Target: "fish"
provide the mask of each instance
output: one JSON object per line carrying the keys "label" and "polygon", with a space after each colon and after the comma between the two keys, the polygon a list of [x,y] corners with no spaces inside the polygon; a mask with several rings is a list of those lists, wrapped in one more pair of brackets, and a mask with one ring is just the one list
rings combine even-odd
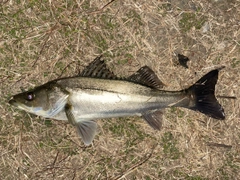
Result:
{"label": "fish", "polygon": [[213,70],[206,74],[195,83],[188,88],[178,91],[168,91],[162,90],[164,85],[150,67],[144,66],[127,78],[119,78],[107,67],[105,62],[99,56],[92,61],[89,65],[84,68],[82,72],[75,76],[55,79],[33,89],[15,95],[10,98],[9,104],[19,109],[35,115],[57,120],[65,120],[72,124],[77,130],[77,132],[86,146],[91,145],[97,132],[97,119],[113,118],[131,116],[140,116],[155,130],[160,130],[162,126],[162,119],[163,109],[171,107],[181,107],[200,112],[210,117],[221,120],[225,119],[224,109],[217,100],[215,96],[215,86],[217,82],[220,68]]}

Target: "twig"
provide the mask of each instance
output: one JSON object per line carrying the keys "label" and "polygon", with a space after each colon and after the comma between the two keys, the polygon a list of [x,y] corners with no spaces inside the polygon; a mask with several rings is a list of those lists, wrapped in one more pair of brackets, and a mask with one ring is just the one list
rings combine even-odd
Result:
{"label": "twig", "polygon": [[217,95],[216,97],[220,98],[231,99],[237,99],[236,96],[225,96]]}
{"label": "twig", "polygon": [[60,78],[63,74],[64,72],[71,64],[76,63],[74,61],[70,63],[66,66],[65,66],[61,72],[61,74],[57,77]]}
{"label": "twig", "polygon": [[101,8],[95,11],[88,13],[90,14],[101,13],[99,12],[103,11],[104,7],[105,8],[115,1],[116,0],[112,0],[106,4]]}
{"label": "twig", "polygon": [[226,148],[227,148],[231,149],[232,147],[233,146],[224,144],[216,143],[210,143],[212,142],[206,144],[209,146],[221,147]]}
{"label": "twig", "polygon": [[104,5],[100,10],[102,10],[109,5],[115,1],[116,0],[111,0],[111,1]]}
{"label": "twig", "polygon": [[38,55],[38,56],[34,62],[32,66],[33,68],[35,66],[37,62],[40,58],[40,56],[42,53],[50,37],[52,33],[57,27],[59,25],[56,24],[49,30],[50,31],[45,33],[48,34],[45,41],[44,42],[44,43]]}
{"label": "twig", "polygon": [[124,172],[117,176],[111,179],[118,180],[119,180],[126,176],[126,175],[130,173],[145,163],[152,157],[153,152],[157,145],[155,145],[152,149],[152,150],[151,152],[146,154],[145,157],[147,158],[145,158],[141,161],[130,168]]}
{"label": "twig", "polygon": [[58,157],[59,153],[59,151],[58,151],[54,160],[51,166],[54,167]]}
{"label": "twig", "polygon": [[50,35],[49,33],[45,41],[44,42],[44,43],[38,55],[38,56],[34,62],[32,66],[33,68],[35,66],[37,62],[40,58],[40,56],[42,53],[46,45],[48,40],[49,40]]}

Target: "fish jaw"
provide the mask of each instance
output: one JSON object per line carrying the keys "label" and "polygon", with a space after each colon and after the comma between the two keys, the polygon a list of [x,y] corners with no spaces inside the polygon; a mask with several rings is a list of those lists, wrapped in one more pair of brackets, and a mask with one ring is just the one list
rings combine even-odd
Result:
{"label": "fish jaw", "polygon": [[58,100],[50,109],[44,110],[43,107],[37,106],[39,107],[30,107],[23,104],[17,102],[16,100],[12,99],[8,102],[12,105],[17,108],[21,110],[23,110],[29,113],[34,114],[38,116],[41,116],[45,118],[52,118],[58,120],[67,120],[67,119],[64,113],[59,113],[62,111],[64,111],[64,108],[67,102],[67,97],[69,96],[64,96]]}
{"label": "fish jaw", "polygon": [[30,113],[40,116],[47,117],[48,111],[44,111],[42,107],[30,107],[23,104],[18,103],[16,100],[12,99],[9,101],[10,104],[17,108],[21,110],[23,110]]}
{"label": "fish jaw", "polygon": [[9,99],[9,104],[21,110],[23,110],[29,113],[44,117],[45,118],[51,118],[59,120],[66,120],[66,116],[59,116],[60,112],[64,112],[64,108],[68,100],[68,96],[69,96],[68,92],[64,90],[65,89],[61,87],[57,85],[56,85],[55,81],[53,81],[45,84],[41,86],[39,86],[32,90],[17,94],[11,97],[10,101]]}
{"label": "fish jaw", "polygon": [[26,112],[31,112],[31,108],[30,107],[20,103],[15,100],[13,96],[9,101],[9,104],[21,110],[28,111]]}

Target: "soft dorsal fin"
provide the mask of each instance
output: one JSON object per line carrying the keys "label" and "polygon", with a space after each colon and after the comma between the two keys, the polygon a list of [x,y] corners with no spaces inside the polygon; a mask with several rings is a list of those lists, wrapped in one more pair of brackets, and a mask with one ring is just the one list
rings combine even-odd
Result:
{"label": "soft dorsal fin", "polygon": [[86,67],[85,68],[80,75],[80,76],[87,77],[101,78],[106,79],[117,79],[117,78],[107,67],[104,61],[101,60],[101,56],[99,56],[96,58]]}
{"label": "soft dorsal fin", "polygon": [[163,88],[164,84],[162,82],[156,75],[153,71],[153,70],[148,67],[149,66],[146,66],[142,67],[136,72],[128,78],[128,80],[134,82],[144,85],[148,86],[155,89],[159,89]]}

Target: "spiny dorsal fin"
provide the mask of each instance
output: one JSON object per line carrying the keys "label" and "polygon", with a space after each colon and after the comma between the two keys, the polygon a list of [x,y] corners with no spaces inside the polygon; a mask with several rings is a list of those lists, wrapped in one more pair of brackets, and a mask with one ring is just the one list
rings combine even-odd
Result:
{"label": "spiny dorsal fin", "polygon": [[84,69],[80,75],[80,76],[87,77],[101,78],[106,79],[117,79],[117,78],[107,67],[104,61],[101,60],[101,56],[98,57],[93,60],[95,61],[93,61]]}
{"label": "spiny dorsal fin", "polygon": [[159,89],[163,88],[164,85],[161,81],[156,75],[153,71],[153,70],[148,67],[149,66],[146,66],[142,67],[135,73],[128,78],[129,81],[135,82],[143,85],[148,86],[155,89]]}

